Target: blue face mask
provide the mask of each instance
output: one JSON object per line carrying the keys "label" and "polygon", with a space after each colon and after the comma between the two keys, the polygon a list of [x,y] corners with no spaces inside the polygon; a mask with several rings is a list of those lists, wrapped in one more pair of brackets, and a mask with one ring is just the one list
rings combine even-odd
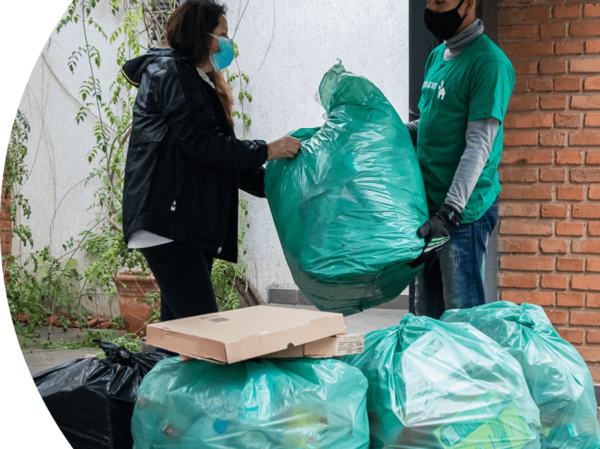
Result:
{"label": "blue face mask", "polygon": [[235,54],[234,42],[232,39],[228,39],[224,37],[218,36],[211,34],[211,35],[219,40],[219,46],[220,50],[219,53],[210,53],[209,59],[215,71],[220,71],[224,69],[229,66],[232,62],[234,58]]}

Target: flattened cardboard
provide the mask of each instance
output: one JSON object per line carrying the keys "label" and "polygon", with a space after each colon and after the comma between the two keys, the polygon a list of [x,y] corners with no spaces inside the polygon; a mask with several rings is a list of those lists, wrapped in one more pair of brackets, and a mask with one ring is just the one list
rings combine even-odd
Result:
{"label": "flattened cardboard", "polygon": [[355,354],[361,354],[364,350],[364,343],[365,339],[364,335],[354,334],[349,335],[345,334],[342,334],[330,337],[296,347],[292,347],[276,353],[266,355],[265,358],[294,358],[298,357],[321,358],[325,358]]}
{"label": "flattened cardboard", "polygon": [[205,360],[220,364],[228,364],[263,356],[333,336],[344,332],[345,326],[342,314],[264,306],[253,307],[148,325],[147,330],[147,344],[168,350],[191,358]]}

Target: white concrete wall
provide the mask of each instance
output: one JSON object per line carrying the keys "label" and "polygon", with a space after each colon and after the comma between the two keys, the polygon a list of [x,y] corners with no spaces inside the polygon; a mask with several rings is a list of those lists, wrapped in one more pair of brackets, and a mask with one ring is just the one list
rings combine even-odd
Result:
{"label": "white concrete wall", "polygon": [[[81,61],[73,74],[66,65],[72,52],[85,43],[81,20],[78,24],[71,23],[59,33],[53,32],[42,52],[29,80],[19,107],[27,118],[31,127],[26,164],[29,171],[29,179],[23,184],[22,193],[29,200],[32,210],[31,218],[27,220],[20,217],[21,223],[31,227],[35,252],[49,245],[52,256],[59,257],[66,253],[62,245],[72,237],[76,240],[95,218],[95,211],[87,209],[95,202],[94,193],[101,183],[96,179],[85,182],[93,168],[87,157],[95,142],[93,128],[96,122],[97,111],[93,109],[85,122],[77,125],[75,118],[83,103],[79,92],[81,83],[91,75],[87,59]],[[100,70],[94,65],[95,74],[100,80],[106,96],[118,70],[116,63],[116,44],[111,45],[93,29],[87,28],[89,41],[101,51],[102,59]],[[113,16],[109,10],[108,2],[101,2],[92,15],[106,30],[115,30],[122,22],[122,16]],[[86,307],[92,311],[107,314],[118,313],[118,303],[109,304],[106,298],[101,297],[92,304],[87,303]],[[13,239],[12,254],[25,256],[33,250],[19,244],[18,239]],[[77,256],[79,269],[81,274],[91,261],[80,251]]]}
{"label": "white concrete wall", "polygon": [[[251,77],[248,89],[255,99],[247,109],[253,121],[248,138],[272,141],[297,128],[320,126],[323,122],[319,106],[313,98],[324,75],[340,58],[347,70],[366,77],[375,83],[384,93],[405,121],[408,117],[408,0],[301,0],[263,0],[259,1],[227,0],[230,38],[233,34],[240,50],[239,67]],[[250,208],[250,228],[247,234],[248,252],[248,279],[257,287],[262,299],[266,301],[268,288],[296,288],[282,252],[266,200],[248,196]],[[247,10],[239,22],[240,10],[247,6]]]}
{"label": "white concrete wall", "polygon": [[[239,67],[252,78],[248,87],[255,100],[247,107],[253,122],[247,137],[272,141],[297,128],[322,125],[321,111],[313,97],[325,72],[340,59],[348,70],[367,77],[380,87],[405,120],[408,114],[408,1],[388,0],[369,1],[357,0],[226,0],[230,32],[240,48]],[[83,182],[92,168],[87,161],[87,155],[94,145],[92,116],[85,124],[75,125],[75,117],[81,105],[79,86],[89,75],[89,67],[82,65],[73,75],[67,68],[67,57],[84,41],[81,25],[71,24],[58,34],[52,34],[31,76],[20,106],[32,126],[27,160],[30,176],[22,191],[30,201],[33,212],[31,220],[24,222],[32,228],[36,251],[49,244],[54,256],[63,254],[62,244],[71,237],[75,237],[94,219],[94,213],[86,210],[94,201],[93,194],[98,186],[97,181]],[[249,278],[265,301],[269,288],[296,288],[284,258],[266,200],[248,197],[250,206],[250,228],[247,234]],[[88,33],[103,55],[102,67],[97,73],[106,90],[115,74],[116,45],[111,46],[93,31]],[[93,16],[108,30],[115,29],[122,18],[110,15],[107,2],[100,2]],[[13,254],[26,254],[31,250],[13,243]],[[106,313],[111,308],[103,301],[93,307]],[[90,261],[80,254],[79,267],[82,271]]]}

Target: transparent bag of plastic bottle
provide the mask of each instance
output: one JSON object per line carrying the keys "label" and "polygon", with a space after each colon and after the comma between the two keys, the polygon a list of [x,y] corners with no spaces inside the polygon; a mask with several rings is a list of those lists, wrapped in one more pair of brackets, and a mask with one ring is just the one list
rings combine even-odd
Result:
{"label": "transparent bag of plastic bottle", "polygon": [[344,361],[362,370],[369,383],[367,401],[371,438],[371,449],[413,448],[428,449],[540,449],[539,433],[540,425],[539,411],[529,392],[521,367],[513,357],[496,343],[467,324],[449,324],[425,317],[417,317],[407,314],[398,325],[367,334],[363,354],[344,357]]}
{"label": "transparent bag of plastic bottle", "polygon": [[321,102],[327,113],[327,120],[321,128],[301,129],[290,134],[303,142],[297,158],[270,161],[267,165],[265,181],[266,193],[282,247],[296,284],[309,300],[320,310],[352,314],[396,298],[419,273],[419,269],[412,269],[406,265],[420,255],[425,242],[417,236],[417,229],[429,218],[422,174],[408,130],[393,107],[378,88],[368,80],[346,71],[339,63],[326,73],[319,88]]}
{"label": "transparent bag of plastic bottle", "polygon": [[540,410],[542,428],[541,433],[542,449],[563,449],[600,448],[600,430],[597,417],[597,406],[593,382],[589,369],[579,353],[574,347],[559,336],[541,307],[525,303],[521,305],[507,302],[496,302],[469,309],[460,309],[446,311],[442,317],[443,321],[449,323],[468,323],[495,341],[508,351],[522,366],[526,380],[533,398]]}
{"label": "transparent bag of plastic bottle", "polygon": [[332,448],[369,449],[369,434],[366,407],[367,381],[359,370],[334,359],[317,360],[305,359],[254,360],[228,365],[219,365],[203,361],[181,362],[175,357],[161,362],[146,377],[140,386],[132,423],[133,438],[137,449],[156,447],[163,449],[174,448],[230,449],[234,448],[255,449],[327,449]]}

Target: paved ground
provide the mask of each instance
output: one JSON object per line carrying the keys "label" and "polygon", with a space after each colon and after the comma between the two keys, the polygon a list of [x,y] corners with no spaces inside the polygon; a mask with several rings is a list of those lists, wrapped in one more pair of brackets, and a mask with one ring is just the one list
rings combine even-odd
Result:
{"label": "paved ground", "polygon": [[[24,357],[31,374],[39,372],[85,356],[95,356],[99,350],[88,348],[73,350],[45,350],[39,345],[22,350]],[[397,325],[402,317],[409,312],[402,310],[371,309],[362,313],[353,315],[345,318],[347,333],[365,334],[374,330]],[[76,342],[82,338],[78,330],[70,329],[65,333],[62,329],[54,328],[50,330],[45,329],[41,331],[40,338],[53,341],[60,339],[65,339],[71,342]],[[318,310],[311,306],[299,306],[283,305],[279,307]]]}
{"label": "paved ground", "polygon": [[[33,346],[22,351],[31,375],[39,372],[69,362],[78,358],[95,356],[99,350],[89,348],[74,350],[45,350],[40,346]],[[402,310],[371,309],[362,313],[353,315],[345,318],[346,332],[351,333],[366,334],[375,330],[396,325],[408,311]],[[61,329],[42,330],[40,337],[45,340],[57,341],[59,339],[65,339],[72,342],[76,342],[82,338],[78,330],[69,329],[66,333]],[[296,308],[310,310],[317,310],[311,306],[281,305],[278,307]],[[600,421],[600,409],[597,417]]]}

